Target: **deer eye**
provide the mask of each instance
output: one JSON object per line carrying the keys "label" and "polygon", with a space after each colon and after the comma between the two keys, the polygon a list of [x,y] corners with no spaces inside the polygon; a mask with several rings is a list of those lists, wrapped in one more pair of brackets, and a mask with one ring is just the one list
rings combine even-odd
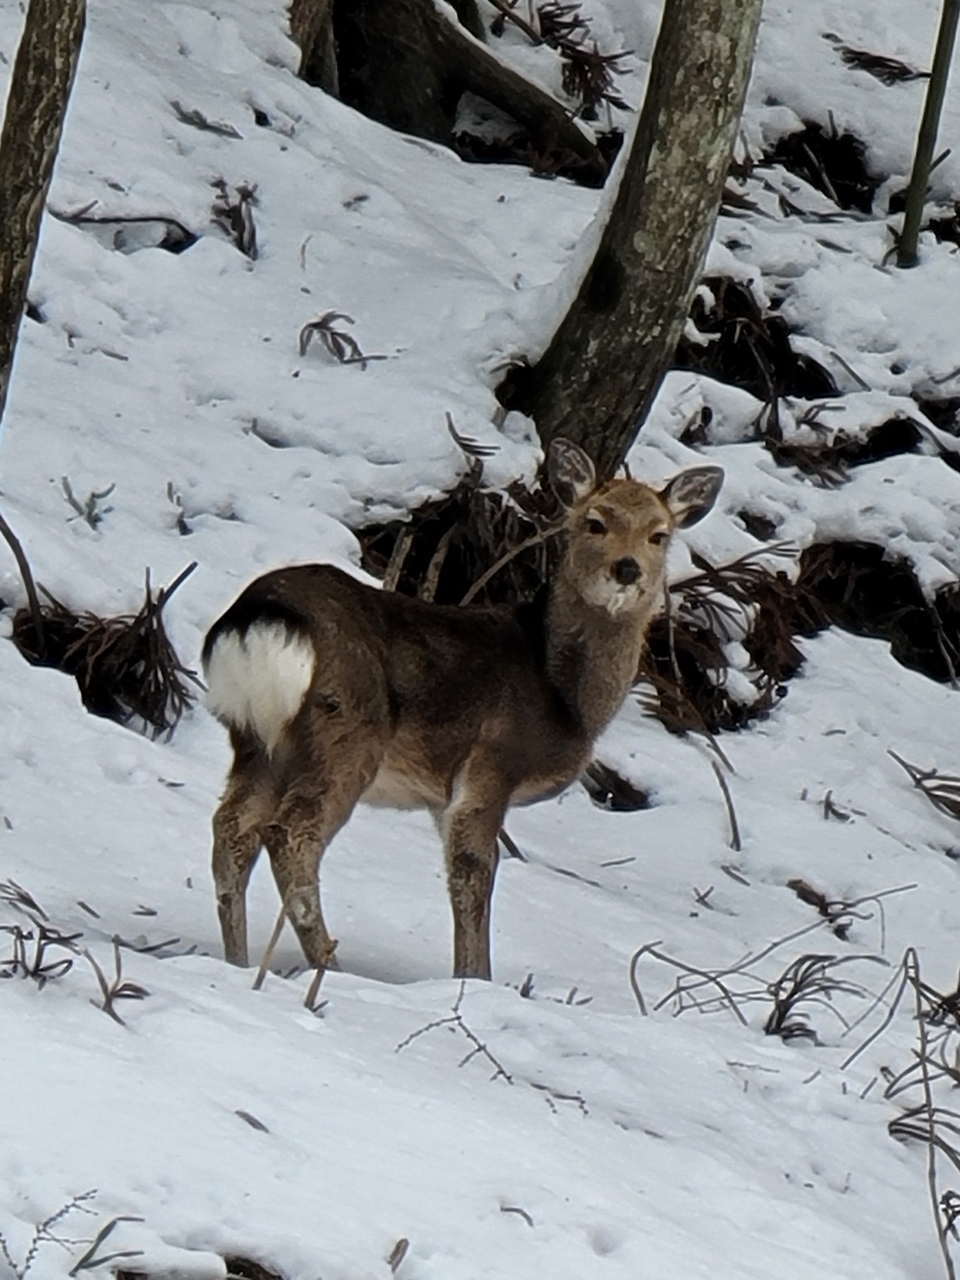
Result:
{"label": "deer eye", "polygon": [[588,517],[585,522],[585,526],[588,532],[593,535],[603,535],[608,531],[603,521],[595,517]]}
{"label": "deer eye", "polygon": [[652,533],[649,540],[654,545],[661,545],[667,541],[668,537],[668,531],[663,530]]}

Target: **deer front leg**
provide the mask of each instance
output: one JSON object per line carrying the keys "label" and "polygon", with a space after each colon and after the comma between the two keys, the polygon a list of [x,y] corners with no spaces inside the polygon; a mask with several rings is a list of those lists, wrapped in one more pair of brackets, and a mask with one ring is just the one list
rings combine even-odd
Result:
{"label": "deer front leg", "polygon": [[490,925],[491,921],[491,902],[498,859],[497,835],[506,809],[506,796],[500,780],[481,769],[467,765],[456,782],[453,799],[439,820],[444,840],[448,885],[454,921],[454,976],[491,979]]}

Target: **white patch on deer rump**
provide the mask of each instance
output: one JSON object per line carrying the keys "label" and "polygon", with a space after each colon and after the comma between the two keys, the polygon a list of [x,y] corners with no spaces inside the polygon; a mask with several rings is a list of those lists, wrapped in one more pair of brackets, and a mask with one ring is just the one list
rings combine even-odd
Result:
{"label": "white patch on deer rump", "polygon": [[316,657],[313,645],[307,637],[290,630],[281,622],[254,622],[244,634],[228,630],[216,638],[206,669],[208,691],[205,701],[210,712],[226,725],[252,731],[270,753],[274,750],[285,728],[299,711],[314,674]]}

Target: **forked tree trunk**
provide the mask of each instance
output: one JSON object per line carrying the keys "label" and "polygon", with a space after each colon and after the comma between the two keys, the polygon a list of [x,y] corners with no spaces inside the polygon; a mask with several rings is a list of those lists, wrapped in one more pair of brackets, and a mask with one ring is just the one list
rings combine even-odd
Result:
{"label": "forked tree trunk", "polygon": [[463,93],[470,91],[501,109],[522,127],[532,149],[589,185],[601,185],[608,170],[591,136],[580,127],[562,103],[505,64],[483,42],[484,32],[474,0],[457,0],[450,6],[439,5],[435,0],[290,0],[291,33],[301,49],[300,76],[389,127],[450,144],[457,105]]}
{"label": "forked tree trunk", "polygon": [[680,336],[713,231],[751,69],[762,0],[666,0],[638,128],[600,247],[574,302],[540,361],[500,388],[503,401],[534,416],[544,446],[559,435],[578,443],[595,461],[599,474],[609,477],[622,462],[656,394]]}
{"label": "forked tree trunk", "polygon": [[15,349],[46,200],[80,50],[85,22],[86,0],[31,0],[12,73],[0,141],[0,418],[5,407]]}

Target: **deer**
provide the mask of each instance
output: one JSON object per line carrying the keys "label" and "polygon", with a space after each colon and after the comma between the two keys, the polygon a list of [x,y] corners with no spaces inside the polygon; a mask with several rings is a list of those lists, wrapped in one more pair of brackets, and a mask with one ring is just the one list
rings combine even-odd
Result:
{"label": "deer", "polygon": [[498,860],[498,836],[508,807],[556,796],[574,781],[589,761],[595,740],[615,715],[636,680],[648,626],[663,606],[667,554],[673,532],[702,520],[714,504],[724,473],[716,466],[683,470],[658,490],[630,477],[598,482],[591,458],[571,441],[555,438],[547,454],[547,475],[562,508],[559,561],[539,609],[439,604],[381,589],[329,564],[313,563],[277,568],[253,580],[210,628],[202,648],[209,710],[228,730],[234,755],[222,800],[213,817],[213,876],[226,961],[248,965],[245,889],[262,847],[266,849],[283,907],[309,963],[320,971],[337,964],[321,910],[319,871],[323,853],[359,803],[429,810],[442,838],[453,923],[454,977],[491,979],[491,903]]}

